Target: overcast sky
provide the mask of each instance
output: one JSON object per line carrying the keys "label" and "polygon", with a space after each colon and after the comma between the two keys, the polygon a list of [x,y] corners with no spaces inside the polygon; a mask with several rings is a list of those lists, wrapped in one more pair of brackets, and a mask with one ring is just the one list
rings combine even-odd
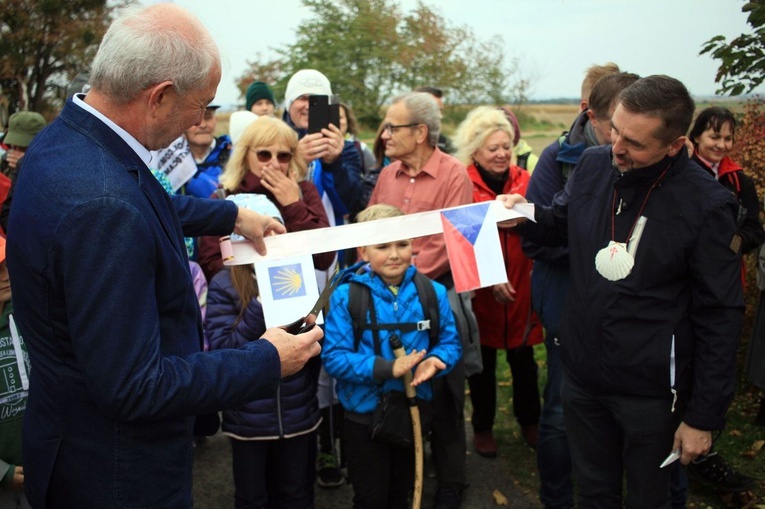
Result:
{"label": "overcast sky", "polygon": [[[616,62],[624,70],[643,75],[666,74],[682,80],[694,96],[714,95],[717,63],[707,55],[698,55],[704,42],[718,34],[730,38],[751,30],[741,9],[745,2],[741,0],[423,0],[427,5],[435,6],[452,25],[467,25],[482,40],[498,34],[504,38],[506,54],[520,58],[526,76],[534,77],[531,99],[578,97],[584,70],[593,63]],[[299,25],[310,13],[299,0],[279,0],[272,2],[257,0],[174,0],[201,18],[219,44],[223,58],[223,74],[216,101],[225,105],[243,102],[233,81],[247,69],[247,61],[257,60],[259,54],[266,58],[274,56],[273,49],[292,43]],[[407,12],[416,5],[416,0],[398,0],[399,6]]]}

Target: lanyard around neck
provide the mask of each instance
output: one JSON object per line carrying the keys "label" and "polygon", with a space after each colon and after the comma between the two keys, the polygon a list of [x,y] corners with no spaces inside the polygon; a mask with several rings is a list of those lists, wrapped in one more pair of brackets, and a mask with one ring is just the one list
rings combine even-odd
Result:
{"label": "lanyard around neck", "polygon": [[[672,165],[671,162],[661,173],[655,181],[651,185],[632,224],[625,240],[625,244],[628,242],[642,213],[653,190],[662,180]],[[611,214],[611,240],[615,242],[615,217],[621,210],[621,204],[618,212],[615,211],[616,207],[617,194],[618,194],[616,186],[615,185],[613,194]]]}

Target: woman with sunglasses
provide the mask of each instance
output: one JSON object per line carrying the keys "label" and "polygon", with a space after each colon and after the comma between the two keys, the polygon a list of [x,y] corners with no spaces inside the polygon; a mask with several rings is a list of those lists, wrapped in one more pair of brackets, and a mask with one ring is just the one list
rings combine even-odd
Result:
{"label": "woman with sunglasses", "polygon": [[[269,117],[260,117],[246,128],[237,143],[231,157],[219,179],[224,195],[244,193],[263,194],[276,205],[283,218],[287,231],[299,231],[327,227],[329,223],[316,187],[305,179],[306,166],[299,154],[297,134],[281,120]],[[199,251],[199,261],[209,281],[223,266],[218,237],[201,237]],[[334,253],[322,253],[313,255],[314,267],[321,270],[328,269],[334,258]]]}

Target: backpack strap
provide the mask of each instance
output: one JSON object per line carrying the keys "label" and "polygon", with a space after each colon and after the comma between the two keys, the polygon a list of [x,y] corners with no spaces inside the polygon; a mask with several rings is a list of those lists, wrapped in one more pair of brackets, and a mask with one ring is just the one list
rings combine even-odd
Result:
{"label": "backpack strap", "polygon": [[528,160],[531,153],[532,152],[528,152],[517,156],[517,158],[516,165],[525,170],[527,170]]}
{"label": "backpack strap", "polygon": [[[560,163],[562,182],[564,188],[567,182],[567,181],[574,169],[575,165],[568,163]],[[566,140],[569,131],[564,131],[562,135],[558,138],[559,147],[561,147]]]}
{"label": "backpack strap", "polygon": [[358,152],[361,160],[361,175],[365,175],[367,170],[366,167],[364,155],[364,151],[361,145],[361,144],[360,140],[354,138],[352,141]]}
{"label": "backpack strap", "polygon": [[348,310],[351,317],[354,336],[354,350],[358,351],[361,338],[363,332],[366,328],[366,317],[370,302],[370,293],[368,287],[360,283],[354,281],[350,281]]}
{"label": "backpack strap", "polygon": [[416,271],[413,279],[416,287],[425,320],[429,322],[429,350],[437,344],[440,330],[440,319],[438,303],[435,290],[431,280],[421,272]]}
{"label": "backpack strap", "polygon": [[738,199],[740,197],[741,187],[740,182],[738,176],[739,171],[732,171],[734,172],[727,173],[726,176],[728,180],[734,188],[734,193]]}
{"label": "backpack strap", "polygon": [[[354,336],[354,350],[358,351],[360,343],[364,330],[371,330],[374,338],[374,349],[376,355],[381,356],[379,331],[383,330],[404,332],[429,330],[429,350],[437,344],[440,328],[440,322],[438,304],[436,294],[431,280],[420,272],[416,272],[413,279],[423,311],[424,319],[418,322],[390,323],[381,324],[377,322],[375,306],[370,294],[370,289],[364,284],[354,281],[350,281],[348,310],[351,317]],[[367,313],[369,317],[369,322],[367,322]]]}

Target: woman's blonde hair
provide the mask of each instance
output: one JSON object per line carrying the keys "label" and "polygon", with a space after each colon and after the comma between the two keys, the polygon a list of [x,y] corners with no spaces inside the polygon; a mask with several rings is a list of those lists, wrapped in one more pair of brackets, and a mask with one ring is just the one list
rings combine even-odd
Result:
{"label": "woman's blonde hair", "polygon": [[287,145],[293,156],[289,166],[288,175],[296,181],[304,180],[306,175],[306,165],[298,150],[298,137],[294,130],[283,121],[272,117],[261,116],[247,127],[237,142],[230,158],[219,180],[224,189],[229,192],[234,192],[240,185],[250,170],[247,160],[247,154],[251,148],[268,146],[277,143],[283,143]]}
{"label": "woman's blonde hair", "polygon": [[230,276],[232,285],[240,300],[240,310],[234,325],[238,324],[252,299],[259,296],[259,288],[255,277],[254,266],[250,264],[241,264],[232,266],[223,270],[230,270]]}
{"label": "woman's blonde hair", "polygon": [[514,136],[514,131],[504,112],[494,107],[481,106],[470,111],[455,133],[455,142],[457,149],[455,157],[467,166],[473,164],[473,156],[483,145],[488,137],[498,131],[504,132],[509,136],[511,144]]}
{"label": "woman's blonde hair", "polygon": [[231,275],[232,283],[242,300],[243,307],[246,307],[248,302],[253,298],[257,297],[259,293],[257,282],[254,276],[254,269],[253,265],[247,264],[237,265],[231,267]]}

